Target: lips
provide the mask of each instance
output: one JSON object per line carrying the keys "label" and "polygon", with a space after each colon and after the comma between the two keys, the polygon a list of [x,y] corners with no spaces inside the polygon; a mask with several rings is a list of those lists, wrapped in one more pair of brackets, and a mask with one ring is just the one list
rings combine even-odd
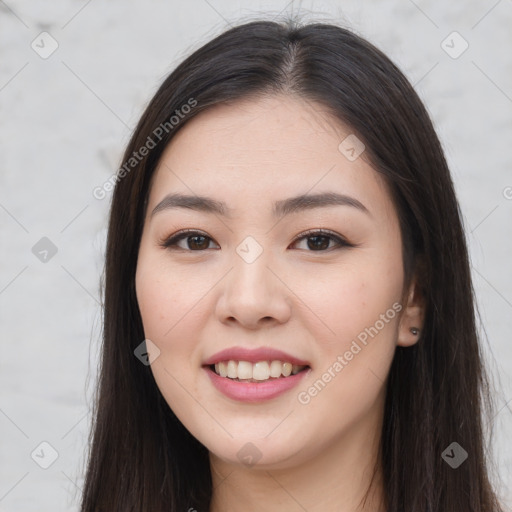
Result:
{"label": "lips", "polygon": [[204,361],[203,367],[215,388],[227,397],[237,401],[250,402],[260,402],[275,398],[296,386],[311,370],[309,362],[282,351],[270,348],[249,349],[240,347],[235,347],[218,352]]}
{"label": "lips", "polygon": [[309,362],[282,351],[267,347],[263,347],[255,349],[251,349],[240,347],[233,347],[221,351],[208,358],[203,362],[203,366],[209,366],[217,364],[224,361],[234,360],[235,361],[246,361],[252,363],[256,363],[262,361],[272,361],[277,360],[291,363],[298,366],[310,366]]}

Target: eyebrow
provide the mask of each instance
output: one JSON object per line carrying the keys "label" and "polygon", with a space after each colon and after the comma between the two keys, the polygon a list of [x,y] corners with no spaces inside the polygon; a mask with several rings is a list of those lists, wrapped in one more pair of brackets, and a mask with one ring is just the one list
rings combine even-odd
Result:
{"label": "eyebrow", "polygon": [[[306,210],[324,207],[335,206],[349,206],[357,209],[366,214],[371,216],[370,212],[359,200],[347,195],[329,192],[314,194],[304,194],[282,200],[276,201],[273,206],[272,214],[274,218],[279,218]],[[157,213],[166,210],[178,208],[184,208],[214,214],[218,214],[229,219],[233,218],[234,210],[230,208],[223,202],[208,197],[197,195],[186,195],[178,193],[174,193],[166,196],[152,211],[151,218]]]}

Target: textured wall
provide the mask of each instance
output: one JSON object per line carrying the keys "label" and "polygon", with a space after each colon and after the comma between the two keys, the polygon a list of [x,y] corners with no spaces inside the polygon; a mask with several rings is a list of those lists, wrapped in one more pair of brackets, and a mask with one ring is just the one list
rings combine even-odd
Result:
{"label": "textured wall", "polygon": [[[47,3],[24,0],[0,0],[0,340],[2,347],[0,367],[0,511],[77,510],[88,429],[90,399],[96,370],[100,324],[99,290],[109,199],[96,200],[91,192],[116,171],[121,152],[142,109],[164,77],[186,55],[233,22],[255,18],[259,14],[304,9],[323,21],[341,20],[372,41],[396,61],[416,87],[430,111],[450,162],[465,221],[471,252],[475,289],[487,337],[486,353],[493,353],[492,371],[501,385],[498,389],[494,449],[508,499],[512,501],[512,338],[512,174],[511,169],[512,107],[512,0],[451,2],[394,0],[299,2],[240,2],[224,0],[193,0],[189,2],[59,0]],[[53,463],[53,449],[59,454]]]}

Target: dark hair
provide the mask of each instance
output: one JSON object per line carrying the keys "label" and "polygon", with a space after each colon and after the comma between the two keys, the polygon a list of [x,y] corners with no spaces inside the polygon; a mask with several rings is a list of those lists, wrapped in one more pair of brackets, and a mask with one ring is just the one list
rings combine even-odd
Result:
{"label": "dark hair", "polygon": [[[289,19],[282,22],[254,21],[229,29],[194,52],[167,77],[143,113],[124,155],[125,164],[151,139],[155,147],[119,172],[112,200],[106,253],[102,358],[91,432],[89,457],[81,511],[152,511],[209,510],[212,489],[208,450],[185,429],[161,395],[150,370],[134,356],[134,350],[145,338],[135,292],[135,272],[150,181],[164,149],[173,137],[189,120],[213,105],[281,93],[320,103],[364,142],[366,158],[387,182],[398,214],[402,234],[404,270],[407,283],[416,270],[426,303],[425,322],[420,341],[410,348],[397,347],[388,380],[380,453],[388,511],[393,512],[494,512],[501,510],[488,476],[483,426],[483,408],[492,404],[478,340],[469,260],[460,212],[448,166],[428,113],[410,83],[386,55],[350,30],[326,23],[301,24]],[[467,460],[454,471],[440,455],[454,441],[470,452]],[[180,121],[174,125],[170,120],[174,114]]]}

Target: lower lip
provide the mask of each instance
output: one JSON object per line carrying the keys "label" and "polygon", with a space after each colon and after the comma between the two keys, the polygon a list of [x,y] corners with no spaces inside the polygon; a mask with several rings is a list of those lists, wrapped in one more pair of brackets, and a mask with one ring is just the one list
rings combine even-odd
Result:
{"label": "lower lip", "polygon": [[226,377],[222,377],[217,374],[208,367],[204,368],[215,387],[226,396],[232,399],[245,402],[260,402],[274,398],[282,394],[296,386],[311,370],[311,368],[302,371],[294,375],[258,382],[244,382],[236,381]]}

